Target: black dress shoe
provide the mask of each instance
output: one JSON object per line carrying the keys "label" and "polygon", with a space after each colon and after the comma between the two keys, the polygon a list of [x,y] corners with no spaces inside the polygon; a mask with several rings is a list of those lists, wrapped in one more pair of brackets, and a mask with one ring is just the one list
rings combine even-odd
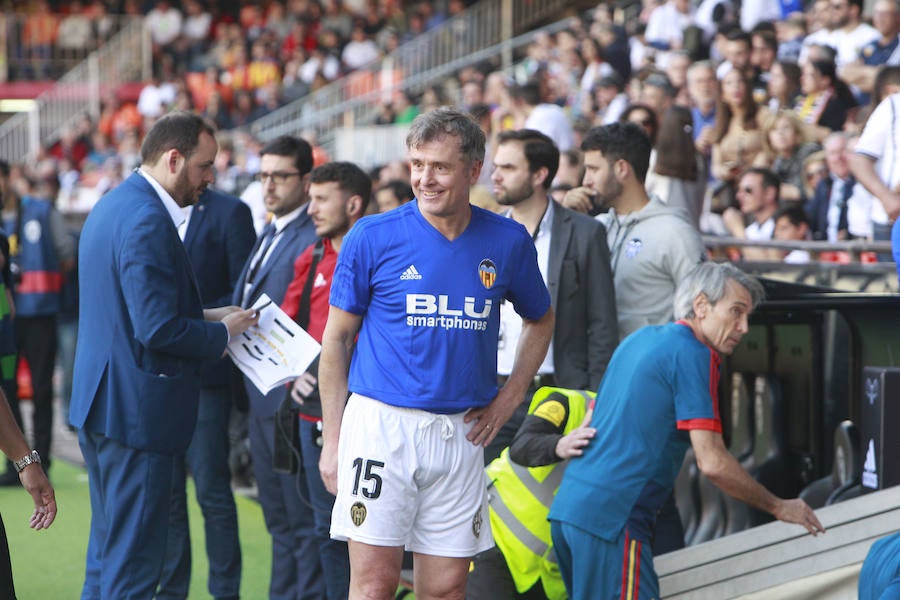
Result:
{"label": "black dress shoe", "polygon": [[9,487],[21,485],[18,473],[13,470],[8,470],[2,475],[0,475],[0,487]]}

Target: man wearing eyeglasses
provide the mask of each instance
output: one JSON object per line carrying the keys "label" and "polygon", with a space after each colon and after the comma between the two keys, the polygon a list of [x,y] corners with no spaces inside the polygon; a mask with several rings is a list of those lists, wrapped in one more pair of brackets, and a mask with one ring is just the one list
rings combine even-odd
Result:
{"label": "man wearing eyeglasses", "polygon": [[[254,475],[257,482],[259,499],[273,544],[270,596],[274,598],[318,598],[325,592],[319,561],[310,559],[318,553],[314,534],[312,512],[298,499],[298,487],[304,498],[309,497],[303,478],[276,472],[273,468],[273,461],[276,412],[285,394],[284,389],[279,387],[265,396],[246,378],[244,384],[249,400],[249,436]],[[299,255],[316,240],[315,227],[307,211],[309,175],[313,165],[312,148],[305,140],[283,135],[262,148],[258,178],[262,185],[264,204],[274,218],[260,233],[236,288],[234,302],[243,307],[251,307],[262,294],[266,294],[273,302],[280,305],[293,275],[293,265]]]}

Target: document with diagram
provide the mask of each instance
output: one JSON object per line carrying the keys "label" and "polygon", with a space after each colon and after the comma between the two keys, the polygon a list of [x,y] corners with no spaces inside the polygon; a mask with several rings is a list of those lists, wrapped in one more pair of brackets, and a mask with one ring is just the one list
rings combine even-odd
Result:
{"label": "document with diagram", "polygon": [[228,344],[227,351],[232,360],[264,395],[278,386],[291,381],[303,373],[318,355],[321,349],[320,344],[274,303],[264,293],[251,308],[260,311],[259,323],[245,332],[232,338]]}

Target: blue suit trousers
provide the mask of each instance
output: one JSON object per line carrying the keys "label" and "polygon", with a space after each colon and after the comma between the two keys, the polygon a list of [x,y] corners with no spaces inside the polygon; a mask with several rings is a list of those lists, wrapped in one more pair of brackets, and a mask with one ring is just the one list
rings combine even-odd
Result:
{"label": "blue suit trousers", "polygon": [[173,486],[166,559],[157,600],[187,599],[190,584],[191,572],[191,546],[187,510],[185,462],[189,468],[195,484],[197,499],[203,515],[209,569],[207,586],[211,597],[218,598],[239,597],[242,563],[236,508],[228,463],[229,443],[228,430],[231,402],[231,393],[228,387],[201,388],[197,425],[184,462],[176,462],[173,472]]}
{"label": "blue suit trousers", "polygon": [[275,472],[272,467],[275,424],[275,416],[263,417],[255,414],[251,408],[249,419],[249,436],[254,475],[257,482],[259,498],[267,528],[272,538],[272,561],[269,600],[322,600],[325,590],[321,565],[318,554],[319,550],[315,535],[312,510],[300,499],[310,497],[303,474],[288,475]]}
{"label": "blue suit trousers", "polygon": [[347,542],[331,539],[330,533],[331,516],[335,498],[324,486],[318,466],[321,450],[315,441],[319,435],[316,423],[300,419],[300,436],[303,473],[309,493],[309,501],[313,509],[315,536],[318,547],[318,552],[324,575],[327,600],[345,600],[349,593],[350,567]]}
{"label": "blue suit trousers", "polygon": [[87,554],[85,581],[82,594],[82,600],[145,600],[152,597],[157,588],[165,557],[172,474],[175,456],[129,448],[101,434],[88,432],[82,429],[79,433],[79,442],[88,470],[92,512]]}

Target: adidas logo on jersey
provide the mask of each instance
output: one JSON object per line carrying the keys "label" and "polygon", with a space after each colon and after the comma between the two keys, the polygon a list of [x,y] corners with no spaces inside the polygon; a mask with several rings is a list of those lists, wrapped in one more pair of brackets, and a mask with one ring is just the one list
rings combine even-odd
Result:
{"label": "adidas logo on jersey", "polygon": [[419,273],[414,265],[410,265],[400,276],[400,280],[421,280],[423,276]]}
{"label": "adidas logo on jersey", "polygon": [[314,281],[313,287],[319,287],[326,286],[327,284],[327,280],[326,280],[321,272],[319,272],[316,277]]}

